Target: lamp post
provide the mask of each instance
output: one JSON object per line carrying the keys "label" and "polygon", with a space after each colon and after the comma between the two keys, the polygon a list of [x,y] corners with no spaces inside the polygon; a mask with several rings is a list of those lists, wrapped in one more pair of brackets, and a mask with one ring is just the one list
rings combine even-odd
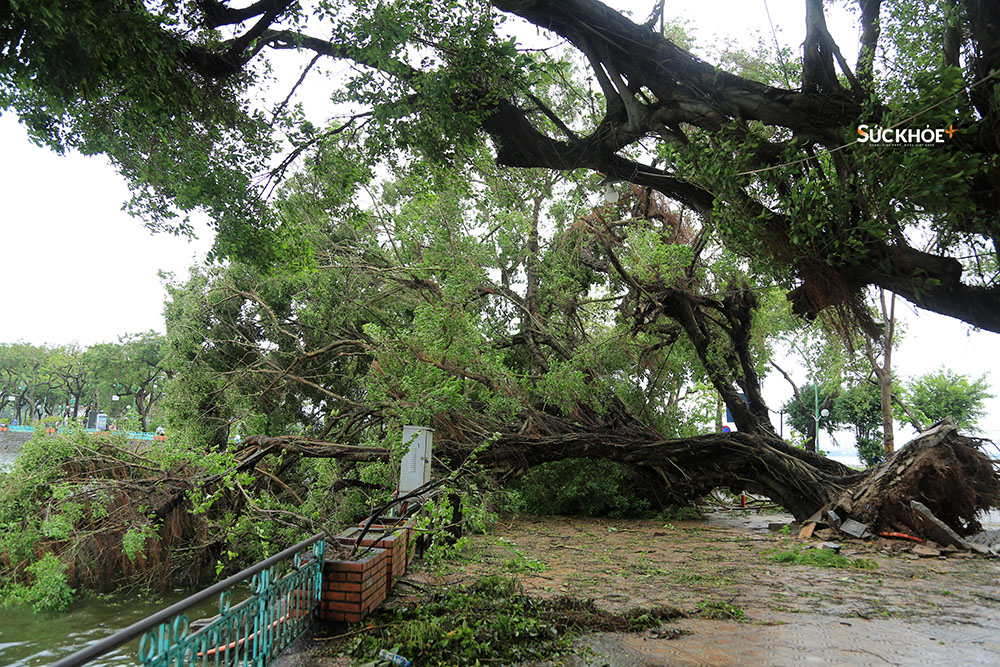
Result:
{"label": "lamp post", "polygon": [[[815,428],[814,445],[817,452],[819,451],[818,444],[819,425],[819,421],[820,417],[826,418],[830,415],[830,411],[824,408],[822,411],[818,411],[814,416],[815,424]],[[818,401],[817,403],[817,409],[818,407]]]}

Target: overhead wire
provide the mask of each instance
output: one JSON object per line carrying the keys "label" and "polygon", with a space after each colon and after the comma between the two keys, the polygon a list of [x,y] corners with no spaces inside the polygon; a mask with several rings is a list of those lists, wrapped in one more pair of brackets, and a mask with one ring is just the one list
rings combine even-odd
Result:
{"label": "overhead wire", "polygon": [[763,3],[770,27],[776,50],[776,55],[781,66],[781,70],[785,80],[786,85],[790,90],[791,86],[791,80],[787,68],[787,64],[782,54],[781,48],[777,39],[776,32],[769,8],[767,0],[763,0]]}
{"label": "overhead wire", "polygon": [[[972,89],[1000,75],[1000,71],[994,71],[971,84],[968,89],[964,88],[927,107],[920,110],[886,129],[895,129],[943,105],[960,94]],[[847,148],[855,144],[859,143],[860,139],[856,139],[826,151],[821,152],[814,156],[808,156],[776,165],[736,173],[731,176],[751,175],[775,170],[813,160],[824,155],[829,155]]]}

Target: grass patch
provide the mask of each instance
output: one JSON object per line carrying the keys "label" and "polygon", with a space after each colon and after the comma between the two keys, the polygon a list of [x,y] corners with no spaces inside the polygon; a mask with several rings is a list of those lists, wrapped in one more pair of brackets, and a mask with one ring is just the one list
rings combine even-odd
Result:
{"label": "grass patch", "polygon": [[808,565],[817,567],[850,568],[868,570],[875,570],[878,566],[874,560],[861,558],[849,558],[829,549],[803,549],[795,546],[793,549],[787,550],[778,549],[765,552],[770,560],[781,563]]}
{"label": "grass patch", "polygon": [[497,541],[511,553],[501,564],[504,569],[513,573],[539,573],[548,570],[548,565],[536,559],[527,556],[513,544],[505,540],[501,539]]}
{"label": "grass patch", "polygon": [[516,579],[490,575],[468,586],[454,587],[421,599],[413,604],[393,609],[383,609],[374,614],[367,626],[329,645],[333,654],[345,653],[354,660],[361,663],[375,659],[380,649],[390,648],[418,665],[465,665],[485,663],[512,664],[533,660],[548,659],[571,652],[571,638],[584,631],[634,632],[659,626],[663,621],[683,617],[683,612],[670,608],[639,609],[621,614],[600,611],[592,601],[569,597],[541,600],[526,596]]}
{"label": "grass patch", "polygon": [[742,609],[728,602],[710,601],[706,601],[698,604],[698,614],[703,618],[717,620],[745,621],[745,615]]}

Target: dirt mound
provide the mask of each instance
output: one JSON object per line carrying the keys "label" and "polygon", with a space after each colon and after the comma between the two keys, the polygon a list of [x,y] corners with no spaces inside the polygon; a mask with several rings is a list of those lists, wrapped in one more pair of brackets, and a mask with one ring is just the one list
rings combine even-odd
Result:
{"label": "dirt mound", "polygon": [[550,600],[541,601],[542,613],[550,622],[562,629],[586,630],[598,632],[633,632],[658,626],[662,622],[686,617],[685,613],[673,607],[662,605],[645,608],[637,608],[621,613],[611,612],[599,608],[593,599],[582,599],[571,596],[563,595]]}

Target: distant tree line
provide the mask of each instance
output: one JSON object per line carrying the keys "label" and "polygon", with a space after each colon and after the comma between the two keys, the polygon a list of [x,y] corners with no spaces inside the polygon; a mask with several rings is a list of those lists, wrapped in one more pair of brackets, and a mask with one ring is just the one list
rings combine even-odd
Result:
{"label": "distant tree line", "polygon": [[[783,407],[792,429],[806,437],[814,437],[817,420],[819,427],[832,434],[836,430],[846,428],[853,429],[859,458],[867,465],[873,465],[885,457],[879,385],[873,380],[861,378],[838,386],[810,384],[802,387],[798,395],[789,400]],[[942,367],[904,382],[893,382],[894,420],[922,431],[936,421],[950,416],[963,431],[979,432],[979,422],[986,414],[985,401],[993,397],[986,375],[973,379]]]}
{"label": "distant tree line", "polygon": [[74,344],[57,346],[36,345],[21,343],[0,345],[0,418],[9,424],[15,420],[22,424],[30,424],[45,419],[49,421],[68,419],[87,418],[89,411],[105,412],[113,418],[134,416],[140,429],[148,431],[158,412],[168,375],[163,363],[165,336],[154,332],[122,336],[117,343],[103,343],[84,348]]}

